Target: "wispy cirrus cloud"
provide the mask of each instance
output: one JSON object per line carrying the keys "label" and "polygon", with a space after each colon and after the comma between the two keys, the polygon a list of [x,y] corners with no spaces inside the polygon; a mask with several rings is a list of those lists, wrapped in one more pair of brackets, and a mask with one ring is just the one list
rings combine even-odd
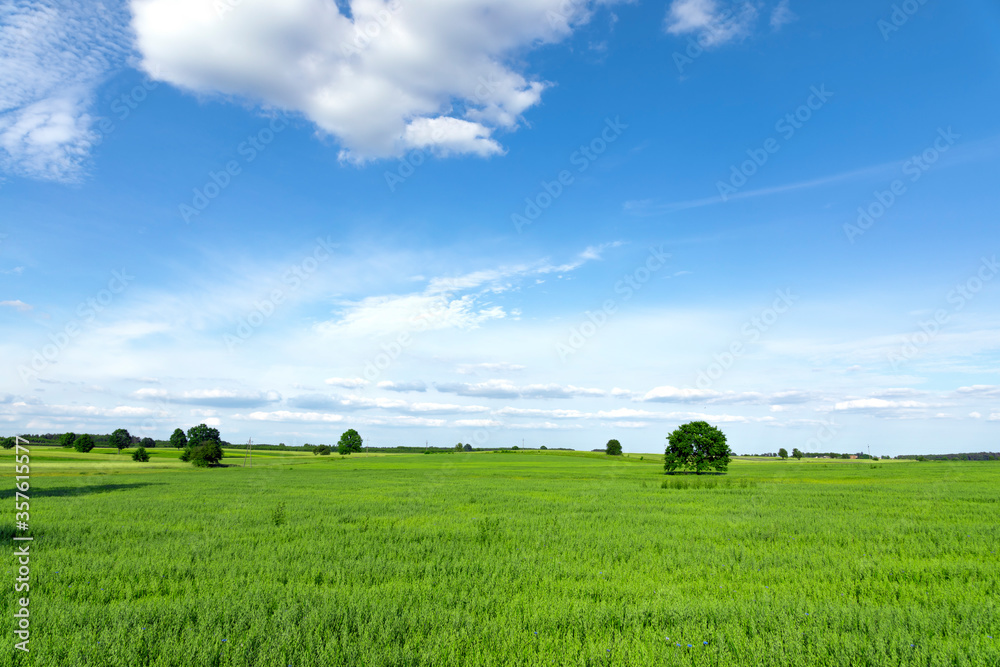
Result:
{"label": "wispy cirrus cloud", "polygon": [[757,8],[751,2],[744,2],[722,5],[715,0],[673,0],[668,10],[664,27],[668,33],[676,35],[696,34],[700,44],[706,47],[722,45],[728,42],[741,39],[749,35],[758,16]]}
{"label": "wispy cirrus cloud", "polygon": [[97,140],[90,111],[96,88],[113,72],[122,66],[129,51],[127,29],[127,10],[122,2],[98,3],[72,3],[34,0],[0,5],[0,166],[8,173],[40,179],[71,182],[79,179],[90,151]]}
{"label": "wispy cirrus cloud", "polygon": [[580,268],[589,262],[600,259],[605,249],[622,245],[614,242],[585,248],[569,261],[557,264],[546,260],[479,270],[453,276],[441,276],[428,279],[424,291],[405,294],[387,294],[370,296],[360,300],[342,302],[336,318],[315,325],[315,330],[323,336],[376,336],[403,332],[434,331],[449,329],[468,330],[477,329],[486,322],[519,316],[519,311],[507,309],[491,301],[495,296],[513,290],[526,279],[539,276],[567,274]]}

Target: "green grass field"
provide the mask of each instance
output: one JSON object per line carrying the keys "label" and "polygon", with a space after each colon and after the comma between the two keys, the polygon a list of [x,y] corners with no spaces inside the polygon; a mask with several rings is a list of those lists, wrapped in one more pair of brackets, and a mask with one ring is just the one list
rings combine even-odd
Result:
{"label": "green grass field", "polygon": [[[155,449],[146,465],[101,449],[85,454],[40,447],[31,453],[31,653],[13,649],[14,559],[8,559],[0,664],[39,666],[237,665],[315,667],[338,665],[839,665],[1000,665],[1000,566],[1000,462],[911,462],[734,460],[727,477],[665,477],[660,457],[535,452],[329,457],[274,451],[255,454],[255,468],[196,469],[177,460],[178,452]],[[7,544],[14,533],[13,449],[0,453],[7,510],[0,521]],[[227,451],[229,465],[242,461]]]}

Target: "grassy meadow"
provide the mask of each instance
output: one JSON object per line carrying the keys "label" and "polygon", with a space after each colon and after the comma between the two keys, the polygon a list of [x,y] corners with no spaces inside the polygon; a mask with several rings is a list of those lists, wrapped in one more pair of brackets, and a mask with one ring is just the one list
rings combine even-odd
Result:
{"label": "grassy meadow", "polygon": [[[31,653],[13,650],[14,592],[3,596],[1,664],[38,667],[103,666],[196,666],[325,667],[339,665],[688,665],[721,666],[1000,665],[1000,521],[1000,462],[930,462],[736,459],[727,476],[664,476],[661,456],[608,457],[593,453],[536,452],[326,456],[274,451],[255,453],[253,469],[238,467],[243,458],[228,450],[225,469],[198,469],[178,461],[177,450],[154,449],[147,464],[99,448],[87,454],[38,447],[31,453]],[[13,532],[13,450],[0,453],[7,479],[7,510],[0,522],[7,544]],[[11,583],[16,568],[8,558],[7,575]]]}

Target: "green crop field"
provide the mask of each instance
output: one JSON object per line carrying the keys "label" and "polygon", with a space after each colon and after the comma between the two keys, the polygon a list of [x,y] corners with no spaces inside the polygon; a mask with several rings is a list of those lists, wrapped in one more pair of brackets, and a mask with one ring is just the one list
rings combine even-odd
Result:
{"label": "green crop field", "polygon": [[[260,452],[249,470],[231,450],[225,468],[198,469],[178,461],[176,450],[154,449],[145,465],[102,449],[85,454],[36,447],[31,454],[31,652],[14,651],[12,619],[17,593],[3,596],[1,665],[47,666],[235,665],[314,667],[341,665],[839,665],[1000,665],[1000,561],[1000,462],[914,462],[734,460],[727,476],[665,477],[661,457],[548,452],[319,456],[297,452]],[[13,449],[1,454],[8,510],[0,523],[7,544],[14,533]],[[17,574],[13,558],[6,566],[9,585]]]}

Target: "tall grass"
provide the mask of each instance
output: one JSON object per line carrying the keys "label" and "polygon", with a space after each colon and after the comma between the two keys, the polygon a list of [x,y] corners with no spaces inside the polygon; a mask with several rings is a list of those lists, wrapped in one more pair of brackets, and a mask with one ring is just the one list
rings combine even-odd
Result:
{"label": "tall grass", "polygon": [[[334,665],[981,665],[1000,666],[998,638],[1000,463],[908,463],[734,462],[727,477],[668,477],[648,462],[544,454],[350,457],[342,460],[270,452],[251,468],[204,470],[172,466],[165,452],[153,450],[149,464],[104,463],[90,455],[39,465],[33,484],[32,638],[30,660],[14,651],[12,639],[0,645],[0,663],[47,666],[236,665],[319,667]],[[13,593],[4,597],[0,630],[10,638]]]}

